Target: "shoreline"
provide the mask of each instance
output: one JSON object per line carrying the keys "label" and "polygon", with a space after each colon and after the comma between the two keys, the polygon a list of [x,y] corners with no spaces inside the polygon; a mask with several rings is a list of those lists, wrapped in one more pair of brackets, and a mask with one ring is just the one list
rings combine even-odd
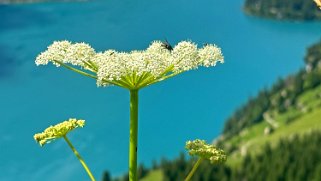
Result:
{"label": "shoreline", "polygon": [[89,0],[0,0],[0,5],[4,5],[21,4],[26,4],[37,3],[54,2],[84,2]]}

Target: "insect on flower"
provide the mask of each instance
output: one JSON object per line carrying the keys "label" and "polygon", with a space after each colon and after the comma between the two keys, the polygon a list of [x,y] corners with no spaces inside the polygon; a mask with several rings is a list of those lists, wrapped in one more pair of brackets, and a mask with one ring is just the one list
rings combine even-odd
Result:
{"label": "insect on flower", "polygon": [[314,0],[314,1],[319,8],[321,9],[321,0]]}
{"label": "insect on flower", "polygon": [[162,42],[162,46],[168,50],[171,51],[173,50],[173,48],[169,43],[166,38],[165,41]]}

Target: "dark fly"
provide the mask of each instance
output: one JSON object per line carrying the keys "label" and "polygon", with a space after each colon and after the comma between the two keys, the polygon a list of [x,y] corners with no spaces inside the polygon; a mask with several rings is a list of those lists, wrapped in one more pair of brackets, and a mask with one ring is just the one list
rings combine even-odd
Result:
{"label": "dark fly", "polygon": [[166,49],[170,51],[174,50],[173,49],[173,48],[165,38],[165,41],[162,42],[162,46]]}

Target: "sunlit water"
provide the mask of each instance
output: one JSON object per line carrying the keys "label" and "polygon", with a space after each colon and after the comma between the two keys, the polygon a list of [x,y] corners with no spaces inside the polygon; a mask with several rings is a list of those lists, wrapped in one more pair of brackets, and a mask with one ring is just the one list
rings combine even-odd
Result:
{"label": "sunlit water", "polygon": [[33,181],[73,181],[77,180],[82,181],[88,180],[84,171],[63,140],[58,141],[40,148],[33,139],[33,134],[42,130],[51,124],[57,123],[71,117],[87,119],[87,127],[74,131],[69,136],[97,177],[101,176],[103,170],[108,169],[114,176],[122,174],[127,170],[129,117],[129,92],[117,87],[97,88],[94,80],[79,75],[62,68],[58,69],[52,66],[36,67],[34,61],[36,56],[55,40],[83,41],[89,43],[98,51],[111,48],[119,50],[145,49],[153,39],[167,39],[172,45],[181,40],[192,40],[201,45],[206,42],[219,44],[225,56],[226,63],[217,67],[187,72],[182,75],[144,89],[140,91],[139,138],[139,162],[149,165],[155,160],[159,160],[163,157],[174,158],[182,151],[186,140],[200,138],[210,141],[219,135],[228,116],[251,96],[255,96],[258,90],[271,85],[278,78],[295,72],[303,66],[303,57],[307,46],[319,40],[321,33],[321,22],[297,23],[268,21],[246,16],[241,11],[242,1],[210,0],[189,1],[183,0],[116,1],[101,1],[82,3],[40,4],[0,6],[0,161],[0,181],[28,180]]}

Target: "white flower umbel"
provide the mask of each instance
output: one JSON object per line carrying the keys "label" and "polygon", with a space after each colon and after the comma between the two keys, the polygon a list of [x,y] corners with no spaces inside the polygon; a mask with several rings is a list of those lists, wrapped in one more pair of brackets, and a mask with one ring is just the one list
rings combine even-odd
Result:
{"label": "white flower umbel", "polygon": [[169,78],[186,71],[194,69],[200,66],[215,66],[217,62],[223,63],[223,56],[220,49],[215,45],[208,44],[201,48],[197,48],[197,45],[189,41],[183,41],[178,43],[173,49],[174,50],[167,49],[164,43],[160,41],[154,41],[146,50],[126,52],[118,52],[114,50],[108,50],[104,52],[97,52],[87,44],[83,43],[75,43],[73,44],[67,41],[58,41],[49,46],[47,50],[39,55],[36,60],[36,65],[45,65],[51,62],[57,66],[61,65],[82,74],[96,79],[98,86],[116,85],[131,90],[136,90]]}
{"label": "white flower umbel", "polygon": [[223,56],[220,49],[215,45],[208,44],[201,48],[197,48],[196,44],[189,41],[183,41],[179,43],[173,48],[168,44],[160,41],[155,41],[145,50],[126,52],[118,52],[114,50],[108,50],[104,52],[95,52],[95,50],[85,43],[71,43],[66,41],[55,42],[49,46],[47,50],[39,55],[36,60],[36,65],[46,65],[50,62],[58,67],[62,66],[83,75],[96,79],[98,86],[104,86],[115,85],[130,90],[130,128],[129,151],[129,181],[137,181],[137,146],[138,124],[138,91],[142,88],[172,77],[186,71],[195,69],[201,66],[207,67],[211,66],[215,66],[217,62],[223,63]]}

